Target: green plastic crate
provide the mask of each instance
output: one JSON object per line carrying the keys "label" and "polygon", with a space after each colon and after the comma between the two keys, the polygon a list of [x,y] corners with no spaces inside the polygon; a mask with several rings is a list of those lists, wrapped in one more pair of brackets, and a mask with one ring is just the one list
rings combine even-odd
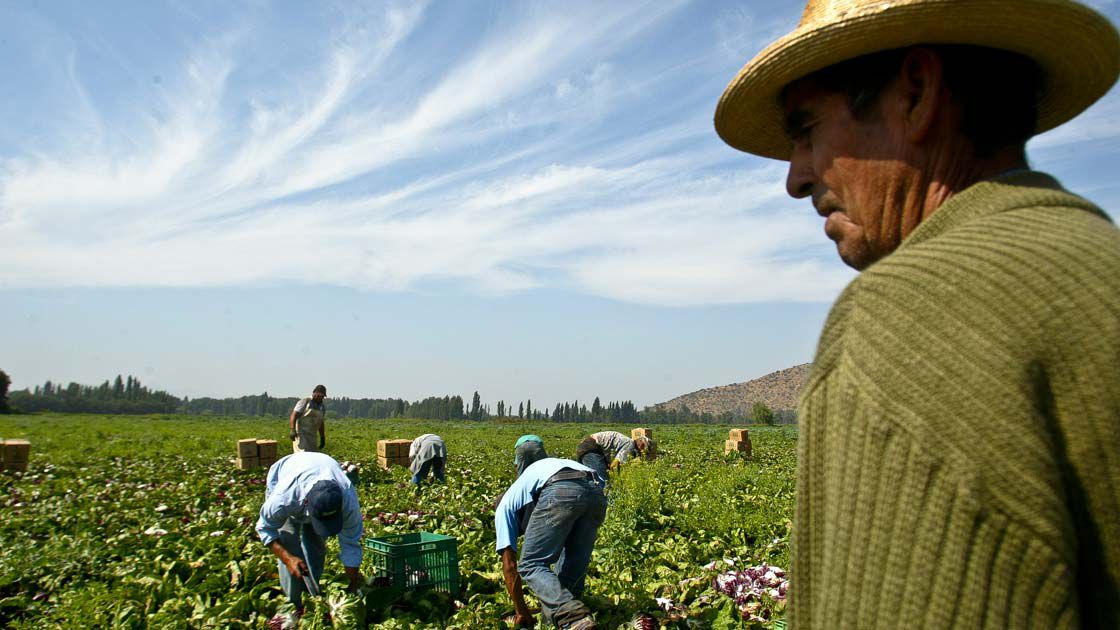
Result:
{"label": "green plastic crate", "polygon": [[390,579],[393,586],[413,590],[433,588],[458,596],[459,582],[457,547],[457,538],[426,532],[413,533],[365,538],[364,547],[371,551],[374,577]]}

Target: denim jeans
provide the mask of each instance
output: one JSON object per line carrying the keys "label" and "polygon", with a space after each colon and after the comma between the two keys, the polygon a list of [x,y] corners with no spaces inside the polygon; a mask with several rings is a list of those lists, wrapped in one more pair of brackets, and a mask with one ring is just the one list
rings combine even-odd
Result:
{"label": "denim jeans", "polygon": [[606,459],[598,452],[589,452],[582,457],[580,463],[594,470],[604,481],[608,480],[608,464]]}
{"label": "denim jeans", "polygon": [[[523,580],[540,602],[546,623],[550,621],[559,628],[591,614],[590,610],[578,598],[582,595],[585,577],[599,528],[605,517],[607,502],[601,488],[587,480],[565,480],[552,483],[540,491],[532,518],[525,533],[518,569]],[[556,563],[555,573],[551,566]]]}
{"label": "denim jeans", "polygon": [[418,471],[413,476],[410,482],[418,486],[426,479],[430,470],[436,479],[441,483],[445,481],[445,459],[436,457],[423,463]]}
{"label": "denim jeans", "polygon": [[[279,531],[279,542],[291,554],[303,559],[308,566],[317,583],[321,584],[326,552],[324,539],[317,534],[310,523],[300,525],[290,518]],[[298,609],[302,608],[302,595],[307,590],[302,578],[294,578],[284,563],[278,560],[278,570],[281,588],[292,604]]]}

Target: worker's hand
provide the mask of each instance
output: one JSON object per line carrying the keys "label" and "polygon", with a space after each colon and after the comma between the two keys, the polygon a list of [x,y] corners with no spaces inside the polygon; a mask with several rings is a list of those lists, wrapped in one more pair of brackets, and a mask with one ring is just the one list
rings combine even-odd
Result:
{"label": "worker's hand", "polygon": [[614,459],[609,466],[610,470],[614,472],[618,472],[623,464],[618,460]]}
{"label": "worker's hand", "polygon": [[304,560],[293,555],[288,555],[284,562],[293,578],[301,578],[304,574],[309,572],[308,568]]}
{"label": "worker's hand", "polygon": [[291,441],[295,441],[298,437],[298,432],[294,429],[293,428],[290,432],[289,437]]}

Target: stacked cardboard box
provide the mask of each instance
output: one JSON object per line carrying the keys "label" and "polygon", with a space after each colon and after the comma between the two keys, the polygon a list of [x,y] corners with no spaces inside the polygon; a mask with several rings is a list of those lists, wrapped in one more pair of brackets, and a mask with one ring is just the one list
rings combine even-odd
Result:
{"label": "stacked cardboard box", "polygon": [[269,468],[276,462],[278,453],[278,445],[276,440],[256,440],[258,451],[259,465],[265,468]]}
{"label": "stacked cardboard box", "polygon": [[750,456],[752,447],[747,429],[731,429],[729,433],[729,438],[725,443],[725,453],[734,452],[738,452]]}
{"label": "stacked cardboard box", "polygon": [[10,471],[26,472],[30,453],[30,444],[27,440],[17,439],[0,440],[0,469]]}
{"label": "stacked cardboard box", "polygon": [[256,468],[260,465],[258,445],[255,438],[249,439],[242,439],[238,441],[238,468],[241,470],[247,470]]}
{"label": "stacked cardboard box", "polygon": [[[653,441],[652,429],[648,428],[634,428],[631,432],[631,439],[635,440],[640,437],[643,437]],[[651,442],[644,453],[642,454],[642,458],[646,460],[653,460],[656,458],[657,454],[655,443]]]}
{"label": "stacked cardboard box", "polygon": [[378,448],[378,464],[384,469],[388,469],[394,465],[408,467],[409,463],[409,450],[413,441],[402,439],[395,439],[393,440],[379,440],[377,444]]}

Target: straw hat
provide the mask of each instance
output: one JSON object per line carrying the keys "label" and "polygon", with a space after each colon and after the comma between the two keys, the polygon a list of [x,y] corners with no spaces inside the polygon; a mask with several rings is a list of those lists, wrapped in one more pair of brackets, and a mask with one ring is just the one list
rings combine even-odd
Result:
{"label": "straw hat", "polygon": [[1120,36],[1108,19],[1088,7],[1069,0],[809,0],[798,27],[763,50],[740,70],[722,95],[715,113],[715,127],[721,138],[731,146],[760,156],[788,160],[791,146],[784,132],[784,116],[779,99],[781,90],[790,83],[823,68],[870,53],[920,44],[968,44],[1008,50],[1026,55],[1039,63],[1043,71],[1043,86],[1039,104],[1036,133],[1047,131],[1077,116],[1109,90],[1120,73]]}

